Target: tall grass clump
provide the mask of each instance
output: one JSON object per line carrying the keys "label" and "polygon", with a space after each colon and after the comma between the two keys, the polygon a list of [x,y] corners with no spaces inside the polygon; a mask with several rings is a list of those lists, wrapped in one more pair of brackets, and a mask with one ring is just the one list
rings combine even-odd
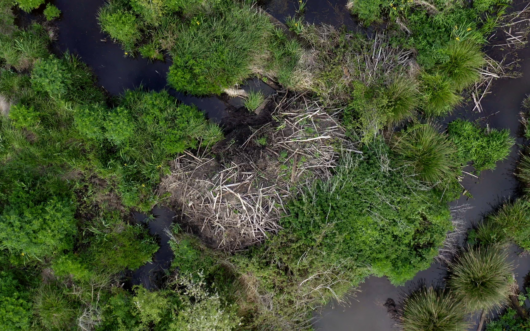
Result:
{"label": "tall grass clump", "polygon": [[386,106],[388,110],[387,117],[389,124],[395,124],[411,116],[411,114],[417,105],[418,95],[418,87],[416,82],[412,80],[403,78],[397,78],[388,87],[385,92],[387,100],[387,104]]}
{"label": "tall grass clump", "polygon": [[66,330],[70,328],[76,320],[77,316],[81,313],[79,303],[75,300],[75,296],[71,295],[65,294],[63,288],[58,285],[59,284],[43,284],[38,290],[35,297],[34,307],[38,323],[47,330]]}
{"label": "tall grass clump", "polygon": [[525,186],[525,189],[528,193],[530,189],[530,155],[526,154],[523,154],[520,161],[518,165],[516,174],[518,178]]}
{"label": "tall grass clump", "polygon": [[478,228],[477,236],[480,243],[497,243],[502,244],[510,240],[526,250],[530,250],[530,202],[525,198],[521,198],[512,203],[505,204],[500,208],[498,212],[488,217],[486,221]]}
{"label": "tall grass clump", "polygon": [[30,68],[39,59],[49,57],[48,47],[50,39],[46,31],[41,25],[35,24],[25,30],[18,30],[10,35],[0,35],[0,59],[4,60],[6,65],[19,71],[22,71]]}
{"label": "tall grass clump", "polygon": [[408,296],[404,301],[404,303],[399,321],[404,330],[409,331],[462,331],[467,330],[468,324],[465,319],[466,311],[462,303],[449,290],[422,287]]}
{"label": "tall grass clump", "polygon": [[449,281],[450,288],[460,300],[462,300],[469,311],[488,310],[502,306],[507,300],[510,293],[510,282],[512,275],[513,267],[507,259],[507,253],[497,246],[471,248],[459,255],[454,263],[450,267],[451,275]]}
{"label": "tall grass clump", "polygon": [[394,150],[403,158],[403,163],[412,167],[413,171],[421,180],[433,183],[437,183],[449,180],[452,178],[456,179],[459,173],[459,166],[455,156],[457,149],[447,137],[430,124],[417,124],[398,135],[397,141],[394,146]]}
{"label": "tall grass clump", "polygon": [[245,102],[245,106],[248,110],[253,111],[254,111],[262,104],[264,100],[264,96],[261,92],[257,92],[251,91],[250,93],[249,91],[247,98]]}
{"label": "tall grass clump", "polygon": [[178,37],[170,51],[173,61],[168,77],[169,84],[179,91],[197,95],[220,94],[226,89],[240,82],[252,73],[251,68],[256,57],[266,51],[268,34],[272,29],[272,24],[266,16],[259,14],[256,10],[243,5],[224,3],[217,7],[216,15],[191,20],[180,25],[177,32]]}
{"label": "tall grass clump", "polygon": [[452,86],[458,91],[462,90],[477,81],[481,77],[478,69],[485,64],[484,58],[479,46],[472,42],[460,42],[454,41],[447,48],[446,53],[448,60],[441,65],[440,69],[450,81]]}
{"label": "tall grass clump", "polygon": [[454,88],[449,80],[442,75],[438,74],[431,75],[429,74],[425,74],[421,76],[422,84],[422,89],[423,101],[422,108],[427,116],[441,116],[446,114],[452,110],[455,106],[459,104],[462,98],[454,92]]}

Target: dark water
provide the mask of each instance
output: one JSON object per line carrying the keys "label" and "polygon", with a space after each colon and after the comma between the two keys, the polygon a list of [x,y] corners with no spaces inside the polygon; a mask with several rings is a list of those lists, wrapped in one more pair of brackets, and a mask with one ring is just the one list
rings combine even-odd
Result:
{"label": "dark water", "polygon": [[[524,77],[517,79],[501,79],[494,82],[492,89],[493,93],[485,97],[482,104],[484,109],[482,113],[472,112],[472,106],[457,111],[450,118],[462,118],[478,121],[481,125],[497,129],[508,129],[519,145],[514,146],[508,159],[498,163],[494,171],[483,171],[478,179],[466,174],[462,184],[472,195],[472,199],[462,196],[459,200],[452,203],[453,207],[467,204],[471,209],[467,210],[463,215],[468,228],[496,209],[503,201],[516,198],[518,193],[518,182],[513,174],[519,157],[520,145],[524,140],[517,136],[521,129],[520,120],[521,103],[526,95],[530,93],[530,48],[528,47],[519,54],[523,60],[521,70]],[[351,304],[347,307],[339,307],[333,308],[331,305],[324,309],[320,315],[315,316],[317,320],[314,325],[316,330],[344,331],[349,330],[376,331],[391,330],[394,324],[382,304],[389,298],[400,299],[404,291],[413,287],[424,279],[427,284],[441,282],[446,274],[445,267],[434,262],[430,269],[418,273],[414,279],[401,287],[395,287],[385,278],[371,277],[358,288],[361,292],[351,297]],[[520,256],[522,250],[514,246],[509,249],[510,259],[514,262],[516,278],[520,287],[523,287],[523,279],[530,271],[530,255]],[[474,316],[470,319],[476,322],[479,316]]]}
{"label": "dark water", "polygon": [[148,289],[156,289],[165,275],[165,271],[169,269],[174,256],[173,252],[169,244],[170,237],[167,233],[170,229],[176,214],[167,208],[156,207],[151,211],[154,217],[154,221],[146,215],[139,213],[133,213],[135,221],[141,224],[146,224],[149,230],[149,234],[156,238],[160,246],[159,250],[153,255],[152,262],[146,264],[133,272],[132,277],[132,285],[142,285]]}
{"label": "dark water", "polygon": [[297,14],[300,4],[299,0],[267,0],[263,2],[263,6],[266,10],[268,12],[283,23],[285,23],[288,17],[294,17],[298,15],[303,15],[305,21],[311,24],[325,24],[332,25],[336,27],[346,26],[350,30],[358,30],[358,24],[350,14],[346,8],[347,0],[302,0],[306,3],[305,10],[302,14]]}
{"label": "dark water", "polygon": [[[97,19],[98,10],[107,2],[104,0],[56,0],[55,4],[63,13],[57,24],[58,30],[58,37],[55,46],[61,53],[67,51],[77,55],[92,69],[98,79],[98,83],[113,95],[118,95],[128,89],[132,89],[142,86],[150,90],[159,91],[163,89],[168,89],[170,94],[186,104],[194,105],[207,114],[209,118],[216,122],[220,122],[230,105],[220,97],[196,97],[177,92],[167,86],[166,78],[171,62],[169,58],[164,62],[158,61],[152,62],[141,57],[133,58],[126,56],[120,45],[113,43],[109,37],[101,31]],[[270,95],[269,87],[261,81],[257,82],[251,81],[248,85],[252,85]]]}

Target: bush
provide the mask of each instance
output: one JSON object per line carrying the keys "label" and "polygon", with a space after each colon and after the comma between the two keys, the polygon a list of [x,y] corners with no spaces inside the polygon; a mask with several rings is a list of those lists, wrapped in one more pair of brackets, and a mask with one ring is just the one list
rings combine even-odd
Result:
{"label": "bush", "polygon": [[24,289],[16,278],[15,275],[8,271],[0,271],[0,323],[4,330],[29,330],[32,317],[32,304],[30,300],[30,293]]}
{"label": "bush", "polygon": [[46,2],[44,1],[46,0],[15,0],[19,7],[23,10],[27,12],[31,12],[34,9],[36,9]]}
{"label": "bush", "polygon": [[134,270],[151,261],[153,254],[157,251],[159,247],[154,239],[148,235],[147,231],[140,226],[131,226],[122,224],[123,229],[97,235],[91,240],[91,245],[87,253],[86,259],[90,261],[93,269],[112,274],[117,273],[125,269]]}
{"label": "bush", "polygon": [[382,0],[371,0],[367,1],[363,0],[349,0],[348,6],[351,8],[351,12],[355,15],[359,17],[364,23],[364,24],[369,25],[375,21],[380,20]]}
{"label": "bush", "polygon": [[[38,258],[48,256],[65,249],[71,249],[73,242],[73,238],[77,230],[74,216],[76,207],[69,194],[69,189],[60,184],[53,184],[42,179],[30,178],[20,181],[15,178],[9,183],[1,183],[0,190],[0,245],[16,253]],[[57,185],[57,187],[50,191],[51,185]],[[26,177],[31,177],[31,173],[25,173]],[[2,175],[6,175],[5,171]]]}
{"label": "bush", "polygon": [[411,166],[415,174],[417,174],[421,180],[433,183],[453,182],[460,173],[459,166],[455,156],[457,150],[448,137],[438,132],[436,128],[429,124],[415,125],[398,135],[393,149],[400,155],[406,165]]}
{"label": "bush", "polygon": [[46,8],[43,13],[48,21],[51,21],[60,17],[61,13],[61,11],[55,6],[51,4],[47,4]]}
{"label": "bush", "polygon": [[516,309],[508,308],[504,314],[500,318],[500,319],[489,322],[486,326],[486,331],[524,331],[530,329],[530,321],[522,318],[518,315]]}
{"label": "bush", "polygon": [[352,256],[357,263],[370,266],[376,276],[388,276],[392,284],[400,284],[413,277],[418,271],[428,268],[443,242],[447,232],[452,228],[449,211],[446,205],[434,191],[425,190],[416,182],[399,171],[394,160],[390,159],[386,147],[376,144],[365,150],[363,157],[347,157],[333,178],[326,183],[318,183],[301,198],[289,204],[290,215],[283,220],[283,228],[296,236],[297,245],[314,245],[315,237],[319,240],[329,260],[338,262]]}
{"label": "bush", "polygon": [[468,161],[472,161],[475,169],[479,171],[490,169],[491,170],[495,169],[496,162],[504,160],[507,158],[515,141],[510,135],[510,131],[505,129],[500,131],[493,129],[489,130],[483,129],[473,123],[463,120],[458,120],[451,122],[448,126],[448,133],[450,138],[458,149],[457,157],[462,164],[466,164]]}
{"label": "bush", "polygon": [[87,265],[82,261],[81,257],[70,253],[71,254],[62,255],[57,259],[53,261],[52,268],[56,276],[72,276],[75,280],[84,281],[89,281],[93,275],[93,274]]}
{"label": "bush", "polygon": [[100,10],[98,18],[100,24],[103,31],[109,34],[112,39],[121,43],[126,51],[133,51],[135,45],[142,37],[141,31],[141,26],[136,16],[128,10],[119,7],[112,2],[105,6]]}
{"label": "bush", "polygon": [[178,91],[197,95],[220,94],[226,89],[242,81],[251,74],[251,66],[255,57],[265,51],[267,33],[273,28],[267,17],[259,14],[246,6],[240,7],[236,4],[228,5],[228,2],[219,8],[217,15],[192,20],[187,24],[179,25],[177,33],[178,37],[170,53],[173,59],[173,64],[168,75],[168,83]]}
{"label": "bush", "polygon": [[423,331],[427,330],[434,331],[460,331],[467,330],[469,326],[465,319],[466,315],[465,306],[453,295],[447,290],[422,287],[408,296],[404,301],[400,322],[404,330],[411,331]]}
{"label": "bush", "polygon": [[447,48],[446,53],[449,59],[441,65],[440,68],[445,76],[449,78],[452,86],[457,90],[462,90],[480,79],[480,74],[478,70],[484,65],[485,61],[479,47],[475,44],[471,42],[452,42]]}
{"label": "bush", "polygon": [[512,275],[513,267],[507,260],[507,254],[496,246],[472,248],[458,256],[456,261],[450,267],[451,275],[449,280],[449,284],[451,289],[459,299],[461,299],[469,311],[488,310],[501,306],[506,302],[511,291],[510,286]]}

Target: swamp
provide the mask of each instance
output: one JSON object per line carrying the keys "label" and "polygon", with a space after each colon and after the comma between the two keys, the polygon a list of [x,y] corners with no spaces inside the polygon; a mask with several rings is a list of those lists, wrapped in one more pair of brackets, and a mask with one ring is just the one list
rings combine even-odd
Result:
{"label": "swamp", "polygon": [[521,0],[0,0],[0,330],[165,331],[239,330],[490,331],[530,330],[530,46],[530,2]]}

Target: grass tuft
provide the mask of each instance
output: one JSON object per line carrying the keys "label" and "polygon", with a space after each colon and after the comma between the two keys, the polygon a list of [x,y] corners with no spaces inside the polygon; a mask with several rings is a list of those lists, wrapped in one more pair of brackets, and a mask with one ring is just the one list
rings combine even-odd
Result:
{"label": "grass tuft", "polygon": [[449,282],[451,288],[459,299],[463,301],[469,311],[488,310],[501,307],[506,301],[510,293],[510,281],[512,277],[513,268],[511,264],[507,259],[507,254],[498,246],[472,248],[460,255],[454,263],[450,266],[451,274]]}
{"label": "grass tuft", "polygon": [[411,166],[420,179],[428,182],[435,183],[444,181],[451,177],[455,179],[459,172],[459,167],[458,162],[455,157],[457,151],[455,146],[451,143],[445,135],[438,132],[436,128],[429,124],[419,124],[410,128],[399,136],[394,146],[394,150],[402,157],[404,164]]}
{"label": "grass tuft", "polygon": [[461,302],[456,299],[449,291],[441,289],[427,288],[423,287],[405,299],[400,323],[404,330],[411,331],[460,331],[467,330],[468,324],[465,320],[465,310]]}
{"label": "grass tuft", "polygon": [[479,68],[484,65],[485,61],[482,53],[476,44],[469,42],[452,42],[447,48],[446,53],[449,59],[441,67],[442,72],[449,78],[453,87],[457,90],[462,90],[477,81],[480,77]]}
{"label": "grass tuft", "polygon": [[260,92],[250,91],[248,95],[247,99],[245,102],[245,106],[248,110],[253,111],[254,111],[263,103],[264,99],[264,95]]}

